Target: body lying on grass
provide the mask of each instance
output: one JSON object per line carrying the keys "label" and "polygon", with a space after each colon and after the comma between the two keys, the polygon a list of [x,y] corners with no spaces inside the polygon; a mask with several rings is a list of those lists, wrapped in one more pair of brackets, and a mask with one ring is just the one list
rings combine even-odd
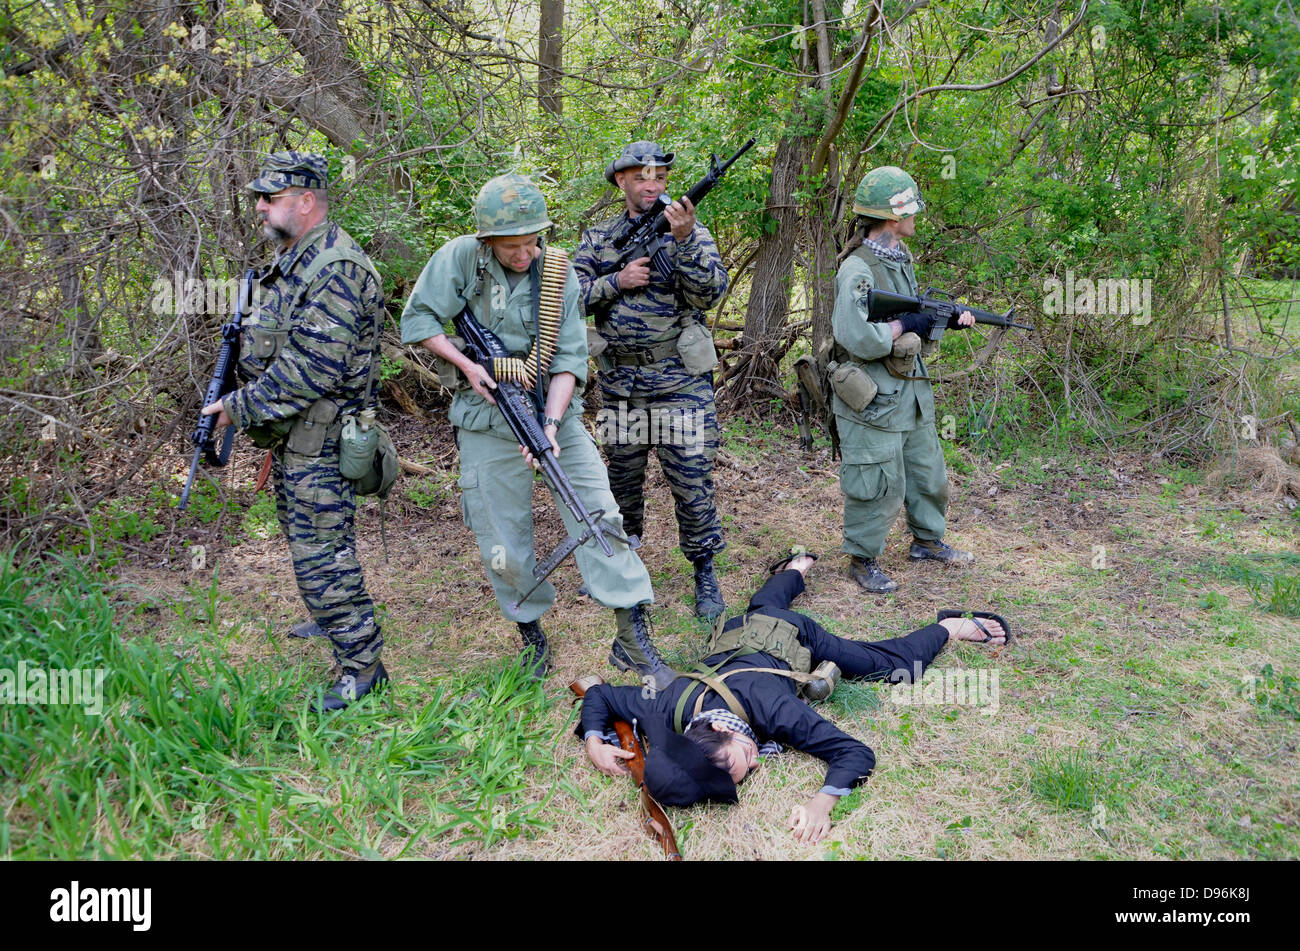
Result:
{"label": "body lying on grass", "polygon": [[[789,609],[815,559],[804,554],[788,560],[752,597],[746,615],[730,619],[716,636],[712,646],[741,642],[735,649],[715,650],[701,663],[712,670],[707,683],[691,674],[680,676],[664,691],[600,684],[586,690],[578,732],[584,739],[588,756],[599,770],[614,777],[628,772],[622,761],[633,756],[610,741],[614,720],[635,721],[647,739],[645,787],[663,805],[686,806],[705,801],[736,803],[737,785],[757,766],[761,756],[787,745],[824,760],[828,766],[824,786],[806,804],[793,808],[789,826],[800,841],[818,842],[830,831],[830,813],[837,799],[865,780],[876,764],[872,749],[824,719],[798,695],[799,679],[789,676],[793,665],[811,669],[828,660],[837,665],[846,677],[911,682],[952,639],[1003,645],[1008,637],[1004,622],[991,616],[947,617],[900,638],[871,642],[835,637],[810,618]],[[769,650],[754,650],[755,637],[741,630],[758,633]]]}

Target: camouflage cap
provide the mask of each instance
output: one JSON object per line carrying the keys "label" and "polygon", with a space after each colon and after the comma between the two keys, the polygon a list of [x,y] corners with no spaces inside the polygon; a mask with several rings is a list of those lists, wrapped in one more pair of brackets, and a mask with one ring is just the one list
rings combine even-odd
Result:
{"label": "camouflage cap", "polygon": [[261,193],[272,194],[291,187],[326,189],[328,185],[328,164],[326,159],[318,154],[296,151],[282,151],[267,156],[262,165],[259,176],[245,186],[248,190]]}
{"label": "camouflage cap", "polygon": [[634,167],[650,167],[663,166],[670,169],[673,165],[676,153],[665,153],[658,143],[643,140],[632,143],[624,148],[620,156],[606,168],[605,177],[611,185],[615,185],[615,172]]}
{"label": "camouflage cap", "polygon": [[859,184],[854,196],[853,211],[858,214],[885,220],[899,220],[916,215],[926,207],[915,181],[908,173],[896,166],[883,166],[870,170]]}
{"label": "camouflage cap", "polygon": [[515,173],[508,173],[491,179],[483,185],[474,203],[474,212],[477,228],[477,237],[528,235],[538,233],[552,226],[544,198],[539,188],[525,176]]}

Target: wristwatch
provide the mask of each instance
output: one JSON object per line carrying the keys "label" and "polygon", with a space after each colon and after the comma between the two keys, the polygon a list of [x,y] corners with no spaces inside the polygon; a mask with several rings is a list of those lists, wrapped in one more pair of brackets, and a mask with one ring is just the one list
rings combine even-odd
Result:
{"label": "wristwatch", "polygon": [[549,416],[544,418],[544,427],[553,425],[558,429],[561,424],[561,419]]}

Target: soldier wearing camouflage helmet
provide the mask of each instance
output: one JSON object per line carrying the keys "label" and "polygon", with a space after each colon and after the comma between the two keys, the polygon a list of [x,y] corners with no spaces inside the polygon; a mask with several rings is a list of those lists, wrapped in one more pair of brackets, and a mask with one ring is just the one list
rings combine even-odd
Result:
{"label": "soldier wearing camouflage helmet", "polygon": [[256,210],[266,236],[276,244],[279,254],[255,285],[254,312],[244,321],[238,372],[245,385],[202,410],[247,432],[254,444],[271,450],[278,519],[288,541],[298,588],[313,618],[289,632],[297,637],[328,636],[342,673],[317,704],[322,710],[340,709],[389,680],[380,657],[383,640],[355,551],[355,485],[339,473],[341,420],[361,411],[384,313],[382,285],[374,266],[358,243],[328,217],[328,164],[321,155],[292,151],[271,154],[247,188],[257,195]]}
{"label": "soldier wearing camouflage helmet", "polygon": [[[855,192],[853,210],[858,215],[863,242],[838,268],[833,319],[833,401],[842,454],[841,487],[845,500],[843,549],[850,557],[849,576],[871,593],[889,593],[898,586],[879,566],[890,528],[904,504],[913,539],[908,556],[913,560],[933,560],[950,565],[970,563],[973,555],[944,544],[949,485],[934,420],[934,399],[924,362],[933,345],[922,343],[910,316],[884,323],[868,321],[867,292],[873,288],[916,297],[919,291],[912,256],[903,239],[914,236],[916,216],[926,208],[914,178],[898,167],[884,166],[868,171]],[[967,312],[959,317],[962,325],[974,324],[974,318]]]}
{"label": "soldier wearing camouflage helmet", "polygon": [[[514,608],[533,583],[534,558],[532,504],[534,473],[491,395],[496,385],[487,371],[455,348],[453,319],[465,308],[514,355],[524,357],[537,341],[534,316],[546,245],[540,234],[551,226],[543,196],[532,182],[520,175],[501,175],[484,184],[474,205],[477,233],[454,238],[439,249],[424,268],[405,307],[401,323],[403,343],[419,343],[457,371],[450,417],[460,454],[463,517],[477,539],[483,565],[504,615],[517,623],[531,671],[540,680],[549,670],[549,647],[539,620],[555,601],[555,587],[545,582]],[[571,266],[564,265],[562,311],[547,376],[543,423],[558,460],[588,511],[604,510],[604,521],[621,531],[623,524],[595,443],[582,424],[582,399],[574,391],[586,379],[588,354],[577,281]],[[645,609],[654,600],[649,573],[633,550],[616,542],[614,558],[605,557],[593,540],[577,549],[575,558],[592,599],[615,610],[618,632],[614,653],[662,689],[673,677],[651,643]],[[556,503],[571,537],[582,531],[565,506]]]}
{"label": "soldier wearing camouflage helmet", "polygon": [[630,143],[606,169],[605,179],[622,192],[625,207],[618,215],[587,230],[574,261],[585,309],[607,347],[599,357],[604,447],[609,461],[610,483],[631,533],[643,531],[645,471],[652,446],[673,494],[680,548],[694,568],[696,615],[710,621],[726,611],[713,564],[714,555],[726,547],[715,502],[712,470],[719,440],[711,369],[717,360],[704,315],[727,291],[728,278],[712,235],[696,221],[695,207],[685,197],[663,208],[672,230],[664,239],[672,271],[662,274],[644,257],[616,269],[620,253],[613,243],[644,214],[657,215],[675,157],[650,140]]}

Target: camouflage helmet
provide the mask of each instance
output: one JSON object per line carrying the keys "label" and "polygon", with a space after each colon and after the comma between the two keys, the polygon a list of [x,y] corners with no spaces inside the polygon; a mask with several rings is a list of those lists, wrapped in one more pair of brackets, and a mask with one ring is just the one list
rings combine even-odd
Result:
{"label": "camouflage helmet", "polygon": [[513,172],[490,179],[483,185],[474,203],[474,212],[477,228],[477,237],[532,235],[552,226],[544,198],[538,187],[525,176]]}
{"label": "camouflage helmet", "polygon": [[926,207],[915,181],[908,173],[895,166],[881,166],[868,172],[858,186],[854,196],[853,211],[858,214],[880,219],[899,220],[916,215]]}
{"label": "camouflage helmet", "polygon": [[283,151],[268,155],[262,164],[258,177],[244,187],[249,191],[267,194],[273,194],[290,187],[328,189],[328,164],[325,158],[318,154],[296,151]]}

